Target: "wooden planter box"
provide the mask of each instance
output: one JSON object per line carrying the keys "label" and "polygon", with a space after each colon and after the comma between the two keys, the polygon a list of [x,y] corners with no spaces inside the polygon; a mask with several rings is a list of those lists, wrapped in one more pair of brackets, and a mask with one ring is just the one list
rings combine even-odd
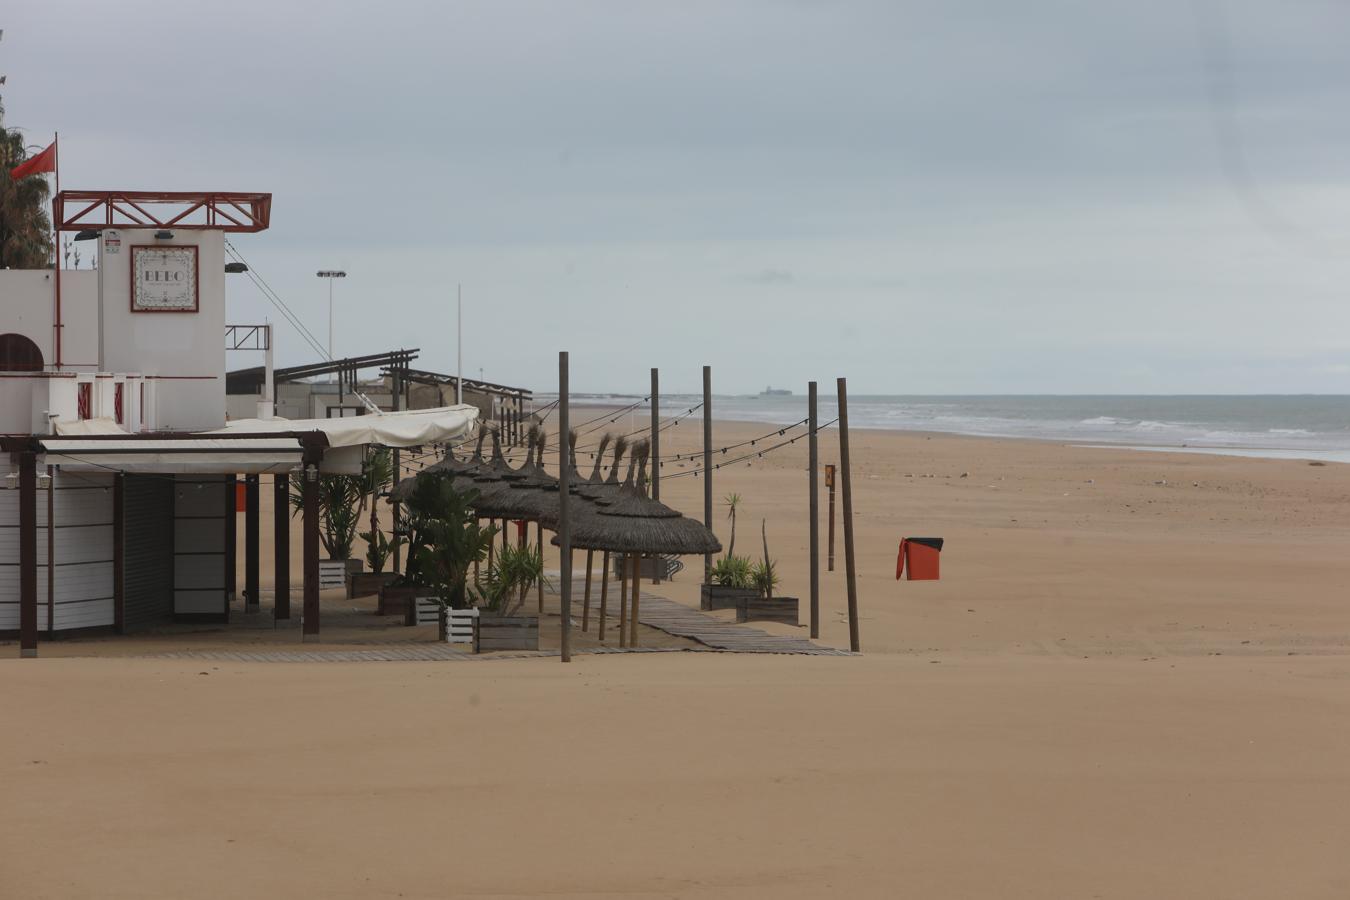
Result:
{"label": "wooden planter box", "polygon": [[474,636],[474,653],[496,650],[539,650],[539,620],[537,616],[521,616],[503,617],[481,612],[478,618]]}
{"label": "wooden planter box", "polygon": [[752,588],[745,589],[728,587],[706,583],[701,585],[700,609],[705,610],[732,609],[738,609],[743,602],[759,597],[758,591]]}
{"label": "wooden planter box", "polygon": [[[433,596],[431,589],[423,587],[386,585],[379,590],[379,600],[377,606],[377,615],[397,615],[409,618],[410,612],[415,614],[415,605],[410,601],[417,596]],[[413,620],[407,624],[416,624]]]}
{"label": "wooden planter box", "polygon": [[384,587],[398,577],[395,572],[372,573],[359,572],[350,574],[348,582],[348,599],[379,594]]}
{"label": "wooden planter box", "polygon": [[321,590],[342,587],[346,585],[347,567],[350,560],[341,560],[321,559],[319,563],[319,586]]}
{"label": "wooden planter box", "polygon": [[747,598],[737,606],[737,622],[760,621],[776,622],[795,626],[799,624],[799,599],[795,597],[780,597],[764,598],[757,595],[751,598]]}

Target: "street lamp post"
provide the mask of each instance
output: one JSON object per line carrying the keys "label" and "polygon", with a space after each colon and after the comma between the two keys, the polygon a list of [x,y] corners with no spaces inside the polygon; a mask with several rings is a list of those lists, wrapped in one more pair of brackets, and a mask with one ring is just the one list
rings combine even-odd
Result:
{"label": "street lamp post", "polygon": [[334,350],[333,327],[333,280],[339,278],[345,278],[347,273],[342,270],[321,270],[316,273],[317,277],[327,279],[329,288],[328,356],[330,362],[335,359]]}

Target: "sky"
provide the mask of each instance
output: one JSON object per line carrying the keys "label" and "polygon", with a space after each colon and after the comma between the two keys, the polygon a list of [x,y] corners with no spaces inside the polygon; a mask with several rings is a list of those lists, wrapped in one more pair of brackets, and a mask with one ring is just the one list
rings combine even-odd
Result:
{"label": "sky", "polygon": [[[232,239],[249,263],[324,342],[329,298],[317,269],[346,269],[335,289],[335,352],[341,356],[419,347],[422,368],[455,371],[455,288],[463,285],[465,375],[547,391],[557,388],[557,351],[569,350],[574,391],[643,391],[658,366],[664,391],[699,391],[705,363],[720,394],[848,378],[851,393],[1350,393],[1350,9],[1344,2],[816,2],[577,0],[349,3],[76,1],[6,5],[0,16],[6,123],[40,145],[60,131],[63,188],[272,191],[272,228]],[[243,275],[228,280],[230,322],[281,318]],[[277,326],[277,364],[313,362],[318,356],[287,324]]]}

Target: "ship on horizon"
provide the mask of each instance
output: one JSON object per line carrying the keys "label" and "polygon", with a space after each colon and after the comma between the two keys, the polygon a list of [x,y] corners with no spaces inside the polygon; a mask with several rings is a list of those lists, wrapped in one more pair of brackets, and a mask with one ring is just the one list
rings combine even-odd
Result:
{"label": "ship on horizon", "polygon": [[758,395],[760,397],[774,397],[793,396],[793,391],[786,389],[774,388],[771,386],[766,386],[765,390]]}

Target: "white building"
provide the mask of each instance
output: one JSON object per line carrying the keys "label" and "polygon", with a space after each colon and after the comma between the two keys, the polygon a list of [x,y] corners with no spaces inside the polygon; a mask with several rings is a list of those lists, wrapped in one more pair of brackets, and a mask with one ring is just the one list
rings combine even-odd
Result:
{"label": "white building", "polygon": [[[370,417],[359,431],[339,423],[255,419],[226,426],[226,232],[262,232],[270,222],[271,194],[66,191],[54,203],[58,228],[97,242],[98,269],[71,272],[0,270],[0,432],[7,465],[0,473],[9,490],[0,490],[0,633],[18,631],[24,655],[36,655],[37,633],[109,626],[121,632],[182,619],[227,620],[234,572],[234,479],[244,475],[255,501],[246,514],[256,517],[257,475],[273,472],[282,526],[287,523],[286,482],[294,472],[305,486],[304,632],[319,631],[317,478],[321,470],[358,465],[363,445],[408,446],[455,438],[472,427],[477,410],[457,407],[400,415]],[[278,565],[275,616],[289,618],[289,584]],[[277,528],[277,556],[288,559],[288,527]]]}

